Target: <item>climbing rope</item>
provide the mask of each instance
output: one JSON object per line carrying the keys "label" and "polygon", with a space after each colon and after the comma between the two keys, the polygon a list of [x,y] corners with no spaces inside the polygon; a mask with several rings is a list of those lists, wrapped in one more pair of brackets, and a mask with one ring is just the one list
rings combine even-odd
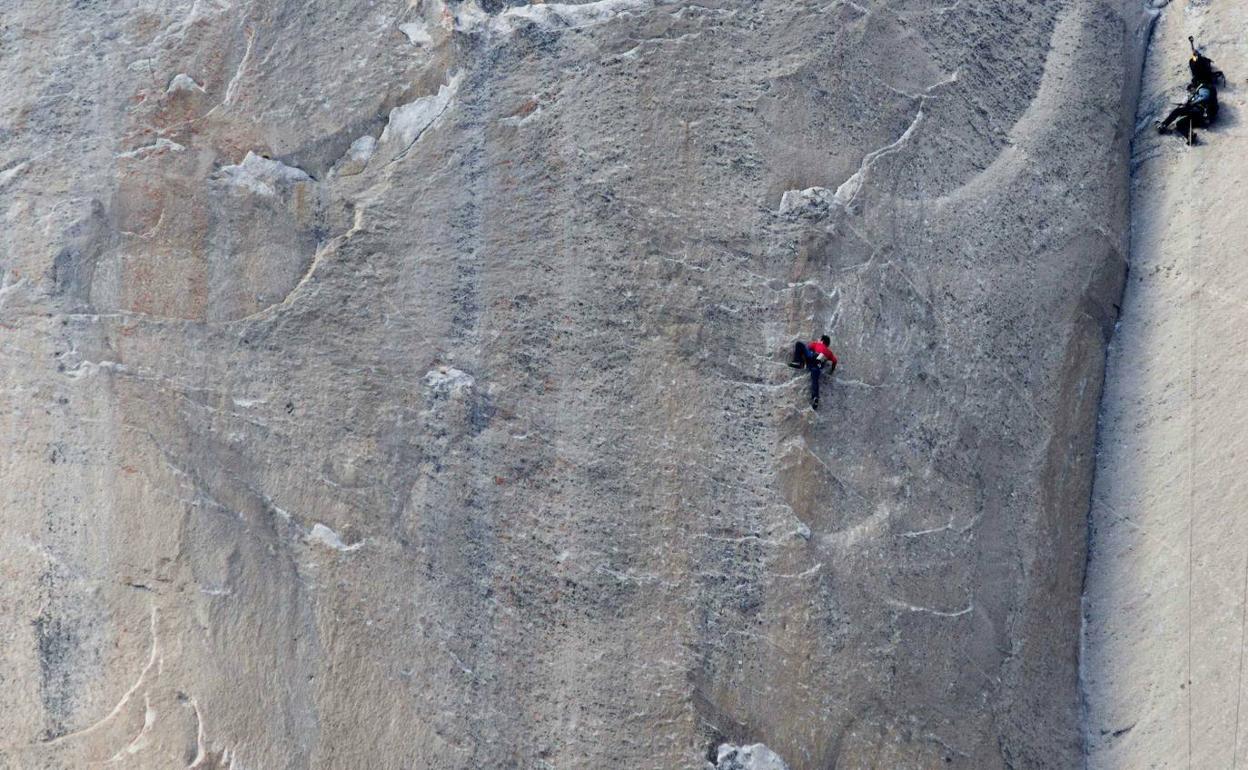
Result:
{"label": "climbing rope", "polygon": [[[1189,505],[1188,530],[1188,554],[1187,577],[1188,588],[1187,615],[1187,664],[1186,668],[1187,722],[1187,769],[1192,769],[1193,707],[1194,675],[1192,666],[1193,648],[1192,644],[1194,564],[1193,556],[1194,520],[1196,508],[1196,455],[1198,410],[1197,405],[1197,377],[1199,334],[1199,311],[1193,296],[1188,295],[1189,305],[1192,309],[1191,324],[1191,343],[1189,347],[1189,386],[1188,397],[1190,405],[1188,463]],[[1199,289],[1194,255],[1198,246],[1194,227],[1188,253],[1188,278],[1193,294]],[[1184,176],[1189,180],[1193,178],[1190,173]]]}
{"label": "climbing rope", "polygon": [[[1189,469],[1188,473],[1189,495],[1188,548],[1187,581],[1188,585],[1187,618],[1187,664],[1186,668],[1187,720],[1187,740],[1188,770],[1192,769],[1192,706],[1194,683],[1192,664],[1193,580],[1193,529],[1195,506],[1194,460],[1196,435],[1195,395],[1196,365],[1193,359],[1189,376],[1189,392],[1188,397],[1192,403],[1192,413],[1189,426]],[[1193,333],[1192,356],[1194,360],[1196,341]]]}
{"label": "climbing rope", "polygon": [[1240,720],[1242,693],[1245,632],[1248,627],[1248,558],[1245,558],[1243,601],[1241,607],[1241,630],[1237,679],[1235,718],[1235,725],[1232,749],[1233,753],[1233,770],[1237,770]]}

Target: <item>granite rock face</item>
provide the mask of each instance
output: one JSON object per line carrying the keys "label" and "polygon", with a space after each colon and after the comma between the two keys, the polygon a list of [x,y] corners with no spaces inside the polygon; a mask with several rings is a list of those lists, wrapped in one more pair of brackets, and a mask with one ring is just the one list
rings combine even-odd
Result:
{"label": "granite rock face", "polygon": [[[0,0],[0,386],[0,636],[0,767],[69,768],[110,761],[141,768],[702,768],[718,745],[764,743],[792,768],[1075,766],[1080,750],[1076,664],[1092,427],[1125,262],[1126,170],[1138,45],[1133,14],[1105,0],[607,1],[577,3],[167,0],[59,3]],[[805,382],[782,364],[794,339],[827,331],[842,362],[817,414],[806,406]]]}

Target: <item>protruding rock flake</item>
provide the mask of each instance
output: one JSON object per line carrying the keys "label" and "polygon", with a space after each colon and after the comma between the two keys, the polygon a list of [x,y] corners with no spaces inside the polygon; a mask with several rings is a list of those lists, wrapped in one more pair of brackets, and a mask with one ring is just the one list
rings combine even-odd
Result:
{"label": "protruding rock flake", "polygon": [[387,124],[380,137],[380,143],[393,142],[402,153],[409,149],[434,122],[449,108],[459,83],[459,78],[451,78],[450,83],[439,86],[436,93],[413,101],[400,106],[391,111]]}
{"label": "protruding rock flake", "polygon": [[338,533],[321,523],[315,523],[308,535],[309,540],[332,549],[343,552],[351,552],[359,549],[363,544],[359,542],[348,545],[343,541]]}
{"label": "protruding rock flake", "polygon": [[297,183],[314,181],[307,173],[300,169],[289,166],[279,161],[257,155],[249,151],[240,164],[221,167],[220,173],[232,186],[244,188],[259,195],[272,196],[276,194],[278,189],[285,188]]}
{"label": "protruding rock flake", "polygon": [[428,372],[424,378],[426,389],[433,397],[444,399],[461,395],[475,384],[474,378],[466,373],[455,368],[442,366]]}
{"label": "protruding rock flake", "polygon": [[171,79],[166,89],[166,93],[205,91],[204,88],[191,77],[184,73],[179,73]]}
{"label": "protruding rock flake", "polygon": [[806,211],[816,212],[827,211],[834,201],[834,195],[832,191],[822,187],[812,187],[801,190],[789,190],[783,194],[780,205],[780,212],[783,214]]}
{"label": "protruding rock flake", "polygon": [[345,154],[337,163],[334,170],[340,176],[348,176],[361,173],[365,168],[375,153],[378,144],[377,139],[370,135],[364,135],[355,140],[350,146]]}
{"label": "protruding rock flake", "polygon": [[717,751],[717,759],[711,770],[789,770],[789,766],[774,752],[764,745],[760,743],[740,747],[730,744],[722,744]]}

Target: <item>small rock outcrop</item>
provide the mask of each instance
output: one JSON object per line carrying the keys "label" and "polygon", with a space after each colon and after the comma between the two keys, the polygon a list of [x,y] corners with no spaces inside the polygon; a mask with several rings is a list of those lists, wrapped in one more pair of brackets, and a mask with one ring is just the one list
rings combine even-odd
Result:
{"label": "small rock outcrop", "polygon": [[780,757],[763,744],[756,744],[739,747],[731,744],[723,744],[718,749],[715,764],[708,763],[708,770],[790,770]]}

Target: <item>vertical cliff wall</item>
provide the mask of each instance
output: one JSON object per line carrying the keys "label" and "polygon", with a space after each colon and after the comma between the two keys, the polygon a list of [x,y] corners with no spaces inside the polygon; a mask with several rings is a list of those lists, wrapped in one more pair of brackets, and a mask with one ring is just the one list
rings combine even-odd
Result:
{"label": "vertical cliff wall", "polygon": [[[765,743],[793,768],[1074,766],[1079,760],[1077,642],[1092,434],[1104,355],[1125,265],[1126,165],[1137,43],[1117,4],[1088,0],[834,2],[603,0],[585,3],[176,0],[58,3],[4,1],[0,47],[0,384],[0,565],[0,765],[56,768],[113,760],[132,767],[700,768],[721,742]],[[828,331],[843,361],[816,414],[783,359],[793,339]]]}
{"label": "vertical cliff wall", "polygon": [[[1088,576],[1085,680],[1089,697],[1089,765],[1100,769],[1157,766],[1236,767],[1248,750],[1243,670],[1248,574],[1240,451],[1245,421],[1242,396],[1245,343],[1241,318],[1248,282],[1244,264],[1243,120],[1248,10],[1240,3],[1170,2],[1158,18],[1146,68],[1134,154],[1132,269],[1120,328],[1110,361],[1093,515],[1092,554]],[[1226,74],[1218,123],[1190,150],[1175,136],[1158,136],[1151,125],[1185,96],[1189,34]]]}

